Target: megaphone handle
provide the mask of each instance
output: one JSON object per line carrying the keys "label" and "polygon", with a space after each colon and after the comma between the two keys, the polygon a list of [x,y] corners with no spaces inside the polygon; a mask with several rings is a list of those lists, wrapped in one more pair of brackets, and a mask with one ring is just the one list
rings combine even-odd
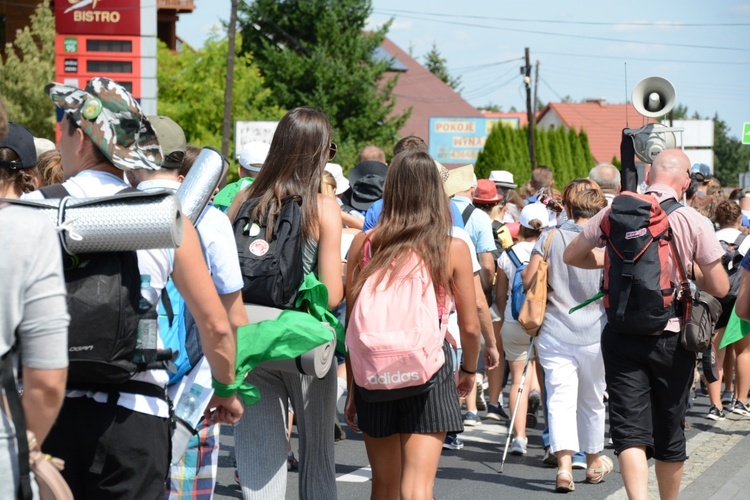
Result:
{"label": "megaphone handle", "polygon": [[637,192],[638,176],[635,164],[635,149],[632,137],[626,134],[623,128],[620,147],[621,157],[621,191]]}

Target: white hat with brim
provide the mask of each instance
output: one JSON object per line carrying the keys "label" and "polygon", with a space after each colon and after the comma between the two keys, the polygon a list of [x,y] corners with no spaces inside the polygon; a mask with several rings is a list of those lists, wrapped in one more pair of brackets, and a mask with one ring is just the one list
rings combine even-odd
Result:
{"label": "white hat with brim", "polygon": [[489,179],[494,182],[497,186],[514,189],[518,186],[514,181],[514,177],[512,173],[508,171],[502,170],[495,170],[490,172]]}
{"label": "white hat with brim", "polygon": [[335,194],[339,195],[345,192],[350,186],[349,180],[343,175],[343,171],[342,167],[338,164],[334,163],[327,163],[324,170],[330,173],[334,177],[336,184],[336,189]]}

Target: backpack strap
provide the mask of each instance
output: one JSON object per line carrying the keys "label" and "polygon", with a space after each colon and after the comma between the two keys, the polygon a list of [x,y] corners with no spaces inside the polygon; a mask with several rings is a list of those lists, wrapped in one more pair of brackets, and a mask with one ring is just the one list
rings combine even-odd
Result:
{"label": "backpack strap", "polygon": [[0,358],[1,373],[0,374],[1,386],[5,393],[8,408],[10,415],[15,427],[18,451],[19,478],[20,482],[16,497],[20,500],[29,500],[33,498],[31,485],[30,466],[30,455],[26,432],[26,422],[13,371],[13,354],[16,349],[11,349]]}
{"label": "backpack strap", "polygon": [[61,184],[53,184],[39,189],[40,193],[46,198],[63,198],[71,195],[66,188]]}
{"label": "backpack strap", "polygon": [[744,233],[740,233],[733,243],[734,246],[738,249],[747,236],[748,235]]}
{"label": "backpack strap", "polygon": [[161,302],[168,319],[168,321],[170,328],[173,326],[174,318],[175,318],[173,306],[166,286],[161,290]]}
{"label": "backpack strap", "polygon": [[668,198],[660,203],[661,208],[665,211],[666,215],[669,215],[678,209],[683,207],[683,205],[673,198]]}
{"label": "backpack strap", "polygon": [[506,252],[516,268],[517,269],[522,266],[522,264],[520,260],[513,249],[513,246],[506,251]]}
{"label": "backpack strap", "polygon": [[465,226],[468,222],[471,216],[476,208],[470,203],[469,203],[467,207],[462,211],[462,219]]}

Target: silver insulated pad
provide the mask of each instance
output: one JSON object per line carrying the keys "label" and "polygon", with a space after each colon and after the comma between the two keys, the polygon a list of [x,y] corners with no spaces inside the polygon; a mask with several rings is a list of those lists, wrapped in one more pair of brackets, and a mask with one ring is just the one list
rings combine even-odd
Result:
{"label": "silver insulated pad", "polygon": [[58,231],[64,248],[70,254],[122,251],[132,251],[142,249],[167,248],[176,248],[182,243],[183,227],[179,200],[175,194],[167,190],[133,193],[124,193],[109,197],[48,199],[31,201],[27,200],[12,200],[13,203],[37,209],[48,215]]}
{"label": "silver insulated pad", "polygon": [[212,148],[203,148],[199,154],[190,170],[177,191],[177,196],[179,197],[184,214],[194,225],[208,203],[226,172],[227,165],[222,156]]}

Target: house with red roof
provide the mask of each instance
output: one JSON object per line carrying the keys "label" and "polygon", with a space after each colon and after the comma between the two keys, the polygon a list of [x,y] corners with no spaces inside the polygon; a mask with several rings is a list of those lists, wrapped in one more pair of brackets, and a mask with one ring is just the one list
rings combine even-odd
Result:
{"label": "house with red roof", "polygon": [[386,37],[375,56],[390,59],[391,63],[390,71],[384,75],[386,80],[398,74],[398,81],[393,92],[396,99],[396,104],[393,112],[398,115],[411,107],[411,115],[403,127],[399,132],[402,137],[413,135],[420,137],[427,142],[429,138],[429,123],[430,117],[439,117],[482,118],[482,113],[462,98],[460,94],[455,91],[416,60]]}
{"label": "house with red roof", "polygon": [[547,129],[553,126],[558,127],[572,128],[585,131],[588,137],[591,152],[598,164],[603,162],[610,163],[614,157],[620,162],[620,146],[623,128],[637,128],[657,120],[641,116],[631,104],[608,104],[603,98],[579,103],[550,103],[537,115],[537,127]]}

